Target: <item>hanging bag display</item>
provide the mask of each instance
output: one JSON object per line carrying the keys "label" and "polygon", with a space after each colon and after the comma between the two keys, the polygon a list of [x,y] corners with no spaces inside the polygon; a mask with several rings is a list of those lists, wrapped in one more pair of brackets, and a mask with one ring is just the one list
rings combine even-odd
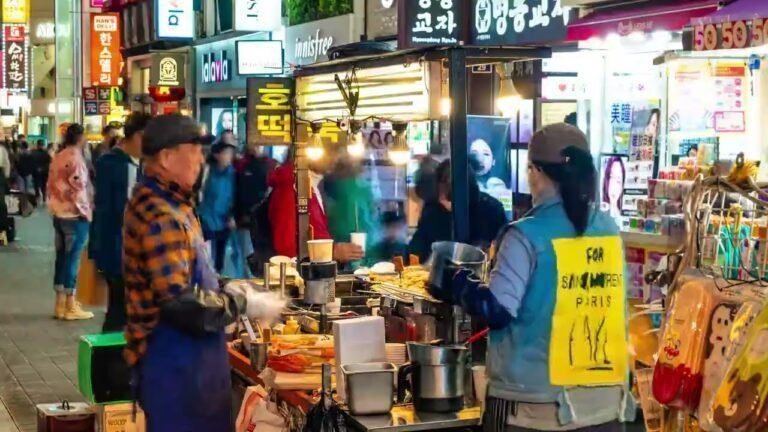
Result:
{"label": "hanging bag display", "polygon": [[653,379],[653,394],[656,400],[665,405],[694,411],[697,409],[701,393],[703,377],[702,373],[706,338],[714,303],[711,288],[712,280],[704,277],[692,277],[681,280],[679,288],[672,299],[667,316]]}
{"label": "hanging bag display", "polygon": [[749,327],[742,347],[734,357],[726,372],[725,379],[715,394],[712,412],[714,423],[726,431],[751,432],[763,432],[768,430],[768,307],[763,306],[760,312]]}

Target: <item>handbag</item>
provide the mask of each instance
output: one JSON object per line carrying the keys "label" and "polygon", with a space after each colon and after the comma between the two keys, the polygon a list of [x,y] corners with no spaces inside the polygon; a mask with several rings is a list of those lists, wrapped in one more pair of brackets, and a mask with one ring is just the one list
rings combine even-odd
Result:
{"label": "handbag", "polygon": [[76,293],[76,300],[83,305],[93,307],[101,307],[106,306],[108,289],[105,278],[97,269],[94,261],[88,257],[88,252],[86,247],[81,254]]}

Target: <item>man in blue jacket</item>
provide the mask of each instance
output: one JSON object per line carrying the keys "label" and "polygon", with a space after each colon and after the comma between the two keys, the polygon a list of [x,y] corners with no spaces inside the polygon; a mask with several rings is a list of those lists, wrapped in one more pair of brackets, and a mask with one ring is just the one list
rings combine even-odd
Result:
{"label": "man in blue jacket", "polygon": [[99,158],[96,163],[94,225],[94,255],[97,268],[104,273],[109,290],[108,306],[103,329],[104,333],[122,331],[126,322],[125,292],[122,263],[123,225],[125,206],[140,175],[139,159],[141,155],[143,131],[151,117],[144,113],[134,112],[127,118],[124,127],[124,138],[113,148]]}

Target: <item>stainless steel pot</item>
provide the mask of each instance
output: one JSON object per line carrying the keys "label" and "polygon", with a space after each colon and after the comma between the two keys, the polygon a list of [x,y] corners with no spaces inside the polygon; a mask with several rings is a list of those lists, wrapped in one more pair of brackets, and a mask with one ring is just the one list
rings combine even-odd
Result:
{"label": "stainless steel pot", "polygon": [[464,404],[464,381],[466,364],[469,353],[468,348],[461,346],[436,346],[412,342],[408,342],[407,346],[410,362],[400,367],[398,374],[398,401],[402,402],[405,397],[405,390],[409,381],[415,407],[417,411],[430,412],[455,412],[461,410]]}
{"label": "stainless steel pot", "polygon": [[454,266],[466,268],[471,270],[482,279],[485,279],[487,255],[480,249],[470,245],[454,242],[435,242],[432,246],[432,253],[428,263],[431,267],[429,284],[441,290],[443,272],[447,266]]}

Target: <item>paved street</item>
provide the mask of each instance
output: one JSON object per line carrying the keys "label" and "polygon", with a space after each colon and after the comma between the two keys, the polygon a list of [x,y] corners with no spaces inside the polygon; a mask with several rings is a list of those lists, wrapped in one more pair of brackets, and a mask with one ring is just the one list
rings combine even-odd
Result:
{"label": "paved street", "polygon": [[103,319],[103,312],[99,311],[94,320],[82,322],[60,322],[52,319],[53,293],[51,285],[53,264],[53,233],[48,212],[40,211],[29,219],[17,221],[20,240],[12,246],[0,248],[0,373],[0,432],[36,432],[36,404],[55,402],[64,399],[71,401],[81,401],[77,386],[77,340],[80,335],[97,332]]}

